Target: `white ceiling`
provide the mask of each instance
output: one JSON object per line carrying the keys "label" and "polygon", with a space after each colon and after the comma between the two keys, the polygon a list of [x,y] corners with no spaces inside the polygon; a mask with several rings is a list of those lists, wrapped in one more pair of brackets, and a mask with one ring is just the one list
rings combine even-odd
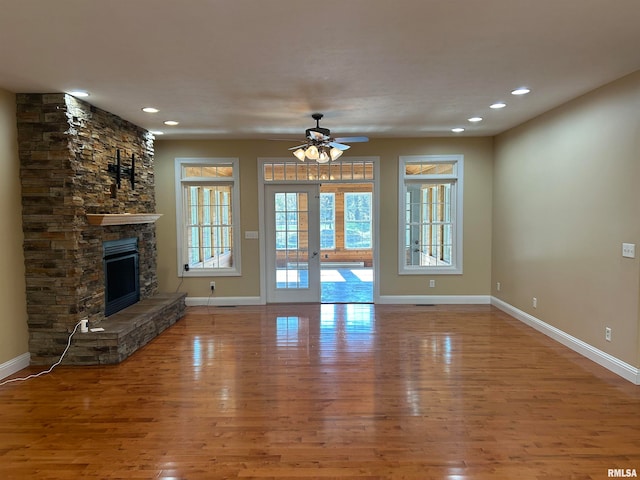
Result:
{"label": "white ceiling", "polygon": [[[449,136],[451,127],[462,126],[467,129],[461,136],[494,135],[519,124],[599,86],[640,69],[640,0],[96,0],[0,0],[0,87],[13,92],[59,92],[82,88],[90,92],[89,102],[148,129],[165,131],[165,138],[301,138],[305,128],[315,125],[310,113],[317,111],[326,114],[321,124],[337,136],[366,135],[371,138]],[[508,92],[519,86],[530,86],[532,93],[516,98]],[[489,110],[489,104],[501,100],[508,104],[503,110]],[[156,106],[161,112],[152,115],[141,111],[142,106]],[[167,118],[181,122],[170,128],[162,124]],[[467,118],[477,115],[485,120],[471,125]]]}

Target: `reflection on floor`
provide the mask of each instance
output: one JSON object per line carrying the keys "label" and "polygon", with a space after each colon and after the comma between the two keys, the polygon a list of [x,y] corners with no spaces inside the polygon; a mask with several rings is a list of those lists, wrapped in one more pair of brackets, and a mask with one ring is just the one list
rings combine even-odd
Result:
{"label": "reflection on floor", "polygon": [[321,269],[321,303],[369,303],[373,302],[373,268],[339,268],[337,269]]}

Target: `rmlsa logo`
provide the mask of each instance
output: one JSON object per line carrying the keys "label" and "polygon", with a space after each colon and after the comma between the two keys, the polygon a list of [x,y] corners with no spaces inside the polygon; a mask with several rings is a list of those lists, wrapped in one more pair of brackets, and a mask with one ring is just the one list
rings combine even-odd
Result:
{"label": "rmlsa logo", "polygon": [[636,469],[608,469],[608,477],[627,478],[633,477],[637,477],[637,474]]}

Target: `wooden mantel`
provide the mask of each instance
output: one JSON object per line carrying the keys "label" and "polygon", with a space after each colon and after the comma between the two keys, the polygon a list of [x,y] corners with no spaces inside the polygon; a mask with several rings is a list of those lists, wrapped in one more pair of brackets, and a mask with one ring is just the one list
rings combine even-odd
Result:
{"label": "wooden mantel", "polygon": [[86,214],[87,218],[90,225],[106,226],[115,225],[140,224],[149,223],[155,223],[162,214],[127,213],[122,214]]}

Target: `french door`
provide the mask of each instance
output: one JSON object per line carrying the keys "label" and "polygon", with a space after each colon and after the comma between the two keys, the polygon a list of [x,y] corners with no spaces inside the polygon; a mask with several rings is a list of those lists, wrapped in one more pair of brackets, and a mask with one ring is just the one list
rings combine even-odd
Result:
{"label": "french door", "polygon": [[320,302],[320,254],[319,215],[319,184],[290,184],[288,185],[265,185],[265,208],[266,284],[267,302],[272,303],[301,302]]}

